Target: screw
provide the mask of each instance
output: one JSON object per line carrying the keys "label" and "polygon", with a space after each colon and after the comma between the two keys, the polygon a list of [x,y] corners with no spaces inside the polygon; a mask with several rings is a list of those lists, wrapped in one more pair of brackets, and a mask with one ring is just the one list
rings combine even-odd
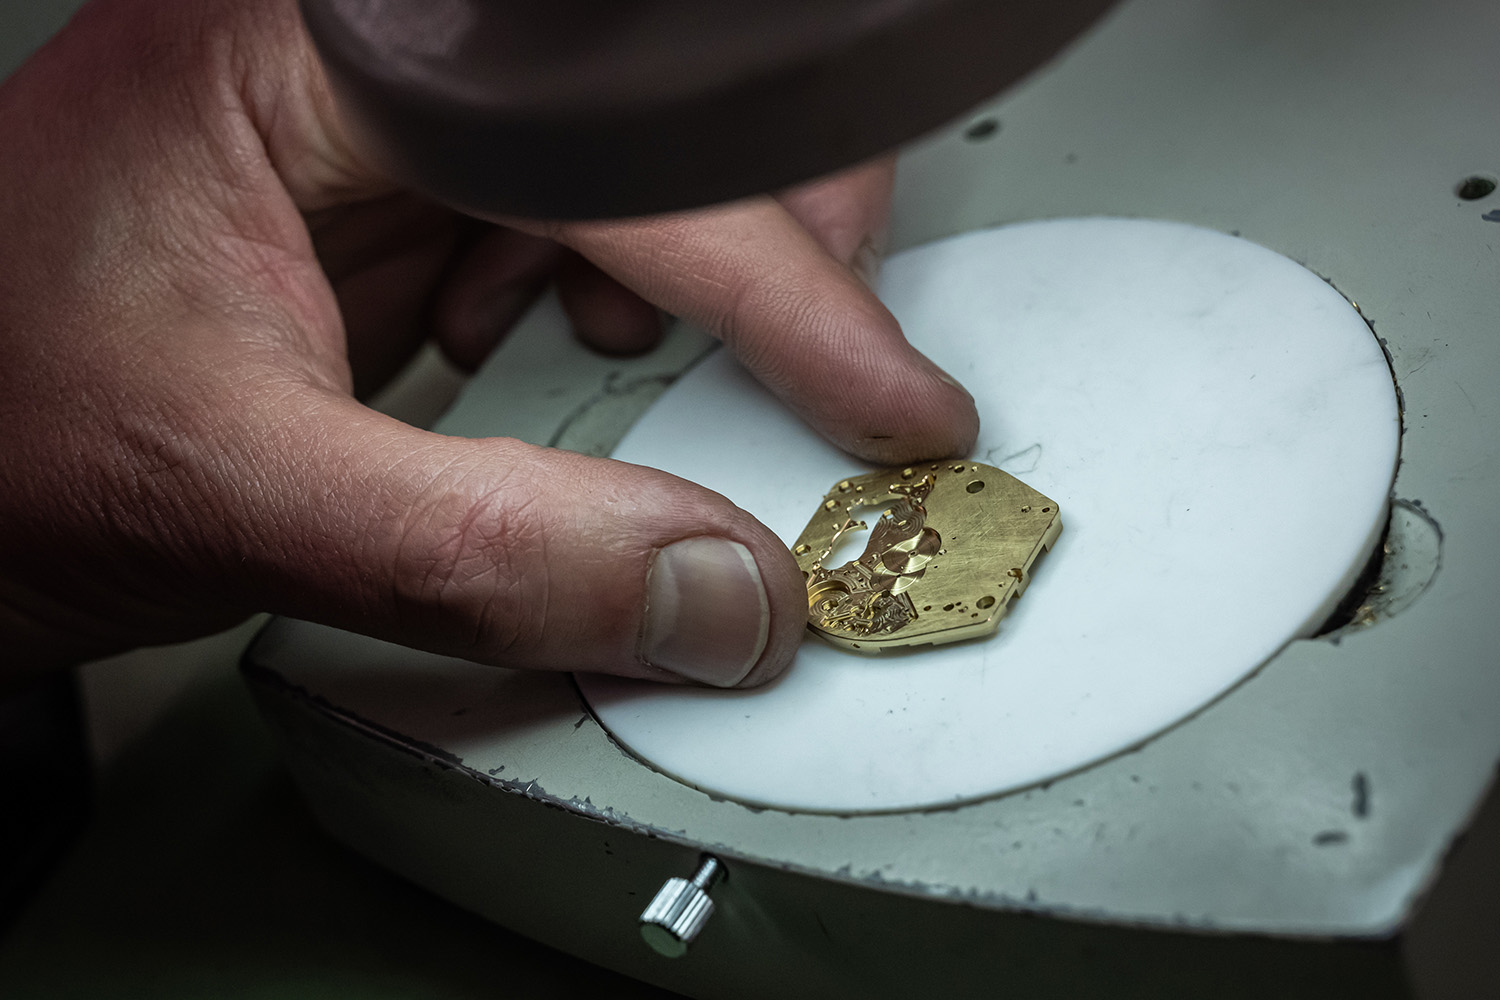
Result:
{"label": "screw", "polygon": [[674,877],[667,880],[640,916],[640,932],[647,944],[664,956],[674,958],[683,956],[715,909],[708,893],[726,874],[721,861],[707,854],[701,856],[699,868],[690,880]]}

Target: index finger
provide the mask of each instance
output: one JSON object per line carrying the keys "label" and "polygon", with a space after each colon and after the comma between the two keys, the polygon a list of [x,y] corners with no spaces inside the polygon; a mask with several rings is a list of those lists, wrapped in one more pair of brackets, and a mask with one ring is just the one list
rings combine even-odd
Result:
{"label": "index finger", "polygon": [[777,193],[776,199],[835,259],[853,268],[866,283],[873,284],[884,249],[897,161],[893,155],[865,162],[828,176],[807,182]]}
{"label": "index finger", "polygon": [[[747,369],[820,433],[852,454],[886,465],[966,454],[977,436],[978,418],[971,396],[951,377],[908,343],[898,323],[854,272],[832,257],[780,203],[767,196],[706,209],[644,218],[544,225],[543,233],[573,248],[650,302],[706,328],[721,339]],[[539,223],[511,223],[536,228]]]}

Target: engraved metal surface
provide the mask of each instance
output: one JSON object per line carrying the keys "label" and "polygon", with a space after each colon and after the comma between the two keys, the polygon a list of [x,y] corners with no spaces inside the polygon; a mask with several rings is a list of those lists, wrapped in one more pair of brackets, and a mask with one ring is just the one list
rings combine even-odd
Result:
{"label": "engraved metal surface", "polygon": [[[817,634],[837,645],[866,653],[906,646],[952,642],[993,633],[1012,599],[1025,591],[1035,559],[1053,545],[1063,528],[1057,503],[997,468],[967,461],[943,461],[881,471],[840,481],[825,496],[792,549],[808,585],[809,625]],[[863,553],[841,565],[829,565],[850,533],[869,527],[860,517],[877,514]]]}

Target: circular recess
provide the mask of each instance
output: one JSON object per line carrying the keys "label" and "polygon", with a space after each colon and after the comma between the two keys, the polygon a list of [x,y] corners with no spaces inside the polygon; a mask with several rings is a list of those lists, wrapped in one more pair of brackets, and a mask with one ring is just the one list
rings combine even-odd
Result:
{"label": "circular recess", "polygon": [[[1053,778],[1139,744],[1206,705],[1326,618],[1363,567],[1385,523],[1400,434],[1394,388],[1384,354],[1360,316],[1327,282],[1269,249],[1180,223],[1083,218],[1032,223],[970,233],[907,251],[887,262],[880,291],[914,343],[974,392],[984,425],[972,457],[1003,468],[1060,503],[1065,530],[992,638],[868,657],[808,638],[785,677],[761,690],[725,692],[580,675],[580,686],[599,719],[619,742],[652,766],[714,794],[761,806],[838,813],[917,809],[985,797]],[[615,456],[691,478],[730,497],[791,543],[826,489],[866,469],[813,434],[720,351],[673,386],[622,442]]]}

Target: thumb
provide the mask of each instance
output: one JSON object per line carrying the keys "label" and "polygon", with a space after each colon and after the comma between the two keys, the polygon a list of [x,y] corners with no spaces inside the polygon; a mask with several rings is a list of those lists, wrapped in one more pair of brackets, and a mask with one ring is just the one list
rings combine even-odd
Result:
{"label": "thumb", "polygon": [[[683,679],[721,687],[758,685],[782,672],[796,650],[806,621],[805,586],[791,553],[767,528],[717,493],[656,470],[500,439],[469,440],[419,431],[331,393],[285,426],[309,456],[283,468],[289,480],[266,515],[289,529],[253,534],[282,540],[268,557],[285,612],[428,650],[511,667],[595,671],[661,680]],[[285,497],[300,498],[288,512]]]}

